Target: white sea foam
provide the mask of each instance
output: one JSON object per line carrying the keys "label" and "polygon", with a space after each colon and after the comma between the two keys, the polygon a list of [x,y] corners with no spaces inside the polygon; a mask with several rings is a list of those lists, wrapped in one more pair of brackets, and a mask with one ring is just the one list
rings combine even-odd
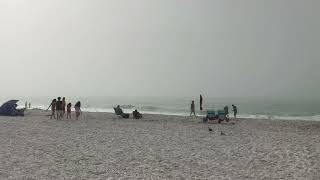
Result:
{"label": "white sea foam", "polygon": [[320,115],[306,116],[287,116],[271,115],[265,115],[261,114],[257,115],[243,114],[241,116],[241,114],[237,117],[241,118],[254,119],[273,119],[290,120],[307,120],[316,121],[320,121]]}

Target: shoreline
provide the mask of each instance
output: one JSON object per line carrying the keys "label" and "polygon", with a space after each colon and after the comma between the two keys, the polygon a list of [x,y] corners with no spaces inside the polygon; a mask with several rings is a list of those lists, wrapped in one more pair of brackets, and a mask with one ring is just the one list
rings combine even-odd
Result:
{"label": "shoreline", "polygon": [[[320,122],[320,119],[307,119],[303,118],[304,116],[300,118],[301,117],[287,118],[263,118],[245,117],[241,117],[241,114],[240,117],[236,119],[239,120],[264,120],[287,121],[305,121]],[[167,113],[162,113],[142,112],[144,111],[140,112],[144,115],[148,115],[163,116],[167,116],[172,117],[170,116],[177,117],[186,117],[186,118],[190,117],[189,115],[180,114],[176,114],[172,113],[173,114]],[[51,110],[46,110],[35,108],[31,108],[33,109],[27,109],[26,114],[28,114],[28,112],[36,111],[45,112],[51,112]],[[81,111],[84,113],[92,113],[105,114],[114,115],[114,112],[101,112],[85,111]],[[194,117],[201,118],[206,116],[203,114],[199,115],[198,113],[196,116],[191,116],[192,117]],[[130,115],[130,117],[132,117],[132,112],[125,110],[125,113],[129,113]],[[233,120],[233,116],[229,119]],[[73,109],[72,113],[76,112]],[[312,117],[319,117],[317,116],[309,116]],[[201,120],[203,119],[198,119]],[[133,118],[129,118],[131,119]]]}

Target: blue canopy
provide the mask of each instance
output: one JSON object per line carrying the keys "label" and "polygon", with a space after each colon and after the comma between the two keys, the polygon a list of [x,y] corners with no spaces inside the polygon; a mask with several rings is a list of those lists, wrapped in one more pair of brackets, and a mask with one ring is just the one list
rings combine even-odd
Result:
{"label": "blue canopy", "polygon": [[16,107],[16,103],[20,100],[12,100],[5,102],[0,108],[0,115],[10,116],[14,116],[16,115],[15,111]]}

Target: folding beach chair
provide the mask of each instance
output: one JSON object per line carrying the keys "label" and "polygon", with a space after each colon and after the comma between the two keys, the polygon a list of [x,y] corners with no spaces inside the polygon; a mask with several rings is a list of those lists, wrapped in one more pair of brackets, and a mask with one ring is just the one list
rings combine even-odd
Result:
{"label": "folding beach chair", "polygon": [[216,119],[216,114],[214,110],[207,110],[207,118],[208,120],[212,120]]}
{"label": "folding beach chair", "polygon": [[203,118],[203,123],[207,123],[209,120],[216,120],[217,118],[216,112],[213,110],[207,110],[207,114],[206,117]]}

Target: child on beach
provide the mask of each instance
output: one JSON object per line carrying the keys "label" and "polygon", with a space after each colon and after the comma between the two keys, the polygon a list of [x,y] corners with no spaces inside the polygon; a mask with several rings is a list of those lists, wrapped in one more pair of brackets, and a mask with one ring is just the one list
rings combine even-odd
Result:
{"label": "child on beach", "polygon": [[67,108],[67,118],[66,116],[67,120],[69,117],[71,120],[71,110],[72,104],[70,103],[68,103]]}
{"label": "child on beach", "polygon": [[196,116],[195,111],[195,106],[194,101],[192,101],[191,106],[191,110],[190,117],[193,113],[195,117]]}
{"label": "child on beach", "polygon": [[55,120],[56,119],[55,115],[56,105],[56,99],[53,99],[50,105],[47,110],[51,107],[52,113],[50,117],[51,120],[53,116]]}
{"label": "child on beach", "polygon": [[81,102],[79,101],[75,104],[74,109],[75,107],[76,117],[77,121],[79,117],[81,112],[81,111],[80,107],[81,109]]}

